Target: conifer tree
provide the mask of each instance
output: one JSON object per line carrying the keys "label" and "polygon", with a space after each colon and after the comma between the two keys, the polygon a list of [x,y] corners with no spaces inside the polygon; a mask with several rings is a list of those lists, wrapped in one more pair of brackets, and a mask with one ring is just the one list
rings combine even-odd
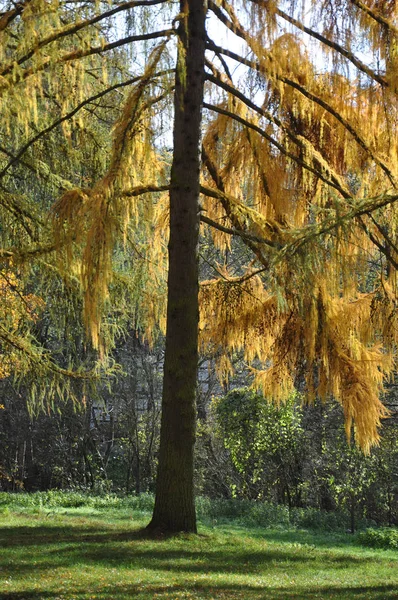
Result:
{"label": "conifer tree", "polygon": [[[165,374],[158,493],[151,527],[175,531],[196,529],[193,498],[193,454],[198,321],[197,247],[199,223],[221,253],[230,249],[232,237],[247,249],[247,265],[214,264],[218,276],[200,284],[200,347],[218,351],[220,376],[229,377],[232,353],[242,351],[247,362],[265,365],[253,372],[255,385],[276,401],[289,397],[296,381],[304,382],[307,398],[333,396],[343,406],[348,434],[354,424],[357,443],[366,451],[377,441],[380,421],[387,414],[380,400],[385,379],[393,374],[397,336],[396,315],[396,273],[398,254],[396,234],[397,166],[397,10],[396,2],[341,0],[309,3],[262,0],[141,0],[110,5],[83,3],[72,8],[67,4],[34,0],[9,6],[0,19],[3,52],[0,59],[2,126],[10,136],[0,171],[1,209],[13,225],[2,236],[1,256],[5,264],[33,264],[40,256],[60,274],[64,263],[82,284],[85,320],[95,348],[105,352],[107,329],[102,319],[117,283],[115,247],[149,237],[145,267],[147,294],[137,299],[148,336],[166,320],[164,297],[158,293],[165,276],[165,234],[170,224]],[[68,159],[76,139],[105,111],[103,99],[128,88],[113,131],[108,159],[87,182],[83,174],[64,173],[62,154],[52,155],[50,149],[64,137]],[[169,180],[164,163],[167,157],[155,135],[174,95],[174,142]],[[41,203],[19,197],[21,173],[26,197],[26,169],[30,169]],[[41,218],[45,204],[52,204],[52,223]],[[134,29],[120,35],[123,12]],[[212,36],[206,22],[230,34]],[[45,368],[66,374],[46,357]],[[6,333],[2,338],[5,344],[18,343]]]}

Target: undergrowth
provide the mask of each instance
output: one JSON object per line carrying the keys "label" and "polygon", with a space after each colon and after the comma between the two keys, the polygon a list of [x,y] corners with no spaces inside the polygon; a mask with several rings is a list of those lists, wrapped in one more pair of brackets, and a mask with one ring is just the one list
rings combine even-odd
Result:
{"label": "undergrowth", "polygon": [[[198,518],[202,522],[211,526],[230,522],[247,527],[312,529],[327,532],[345,532],[349,526],[349,517],[347,513],[322,511],[312,508],[294,508],[290,509],[286,506],[265,502],[234,499],[212,499],[204,497],[198,497],[196,501]],[[91,494],[84,491],[72,491],[50,490],[45,492],[25,493],[12,493],[0,492],[0,514],[12,510],[23,512],[34,512],[38,513],[42,510],[58,510],[72,508],[91,508],[99,511],[112,509],[130,511],[134,514],[150,513],[153,508],[154,498],[152,494],[144,493],[139,495]],[[357,522],[357,529],[362,530],[375,525],[373,521],[361,520]]]}
{"label": "undergrowth", "polygon": [[370,528],[365,531],[360,533],[358,537],[359,542],[363,545],[369,547],[373,548],[394,549],[398,549],[398,528],[382,528],[376,529],[374,528]]}

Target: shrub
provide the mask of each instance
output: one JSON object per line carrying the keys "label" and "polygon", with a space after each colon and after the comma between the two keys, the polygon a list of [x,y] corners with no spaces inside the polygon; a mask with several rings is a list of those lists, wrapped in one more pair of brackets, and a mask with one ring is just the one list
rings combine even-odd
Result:
{"label": "shrub", "polygon": [[291,524],[299,528],[327,531],[342,531],[346,530],[349,524],[349,518],[345,513],[338,511],[329,512],[313,508],[292,508],[290,515],[290,520]]}
{"label": "shrub", "polygon": [[199,519],[206,521],[215,521],[219,522],[232,521],[242,525],[269,527],[277,525],[289,526],[289,512],[287,507],[266,502],[244,500],[238,499],[211,499],[202,497],[197,499],[197,511]]}
{"label": "shrub", "polygon": [[359,542],[364,546],[375,548],[394,549],[398,549],[398,528],[382,528],[378,529],[370,528],[365,531],[360,533],[358,537]]}

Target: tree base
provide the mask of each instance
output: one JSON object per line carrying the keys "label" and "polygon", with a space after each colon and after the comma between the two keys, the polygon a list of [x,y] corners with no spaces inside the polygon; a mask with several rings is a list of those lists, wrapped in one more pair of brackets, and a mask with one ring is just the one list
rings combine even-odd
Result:
{"label": "tree base", "polygon": [[144,532],[146,532],[152,537],[159,538],[171,536],[183,533],[197,534],[196,519],[193,524],[188,525],[187,523],[180,524],[174,523],[170,525],[152,518],[152,519],[145,528]]}

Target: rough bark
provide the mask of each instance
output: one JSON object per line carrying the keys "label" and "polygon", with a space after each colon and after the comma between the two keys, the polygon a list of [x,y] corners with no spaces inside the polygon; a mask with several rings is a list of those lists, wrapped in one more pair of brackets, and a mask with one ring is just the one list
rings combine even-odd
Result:
{"label": "rough bark", "polygon": [[195,401],[198,356],[198,250],[199,218],[201,117],[203,98],[205,37],[205,0],[182,0],[180,4],[179,45],[174,106],[174,150],[171,174],[169,262],[167,322],[158,474],[153,518],[147,528],[173,532],[196,532],[196,520],[193,483],[193,472],[196,410]]}

